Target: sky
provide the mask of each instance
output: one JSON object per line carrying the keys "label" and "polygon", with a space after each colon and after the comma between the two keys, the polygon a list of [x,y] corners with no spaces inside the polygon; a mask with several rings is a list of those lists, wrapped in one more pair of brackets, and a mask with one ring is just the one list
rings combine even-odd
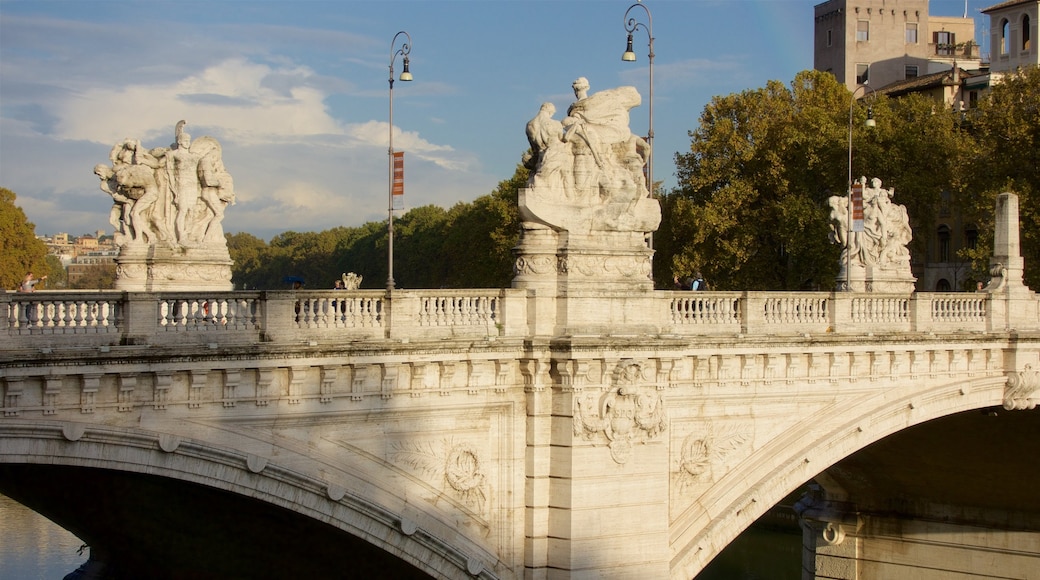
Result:
{"label": "sky", "polygon": [[[228,233],[247,232],[267,240],[284,231],[318,231],[388,219],[389,76],[392,54],[396,78],[402,69],[400,30],[410,35],[410,69],[415,81],[393,83],[394,150],[405,151],[405,210],[431,204],[447,208],[488,194],[512,176],[528,145],[524,127],[546,101],[563,113],[574,99],[571,82],[584,75],[593,92],[625,85],[636,86],[643,103],[631,111],[631,131],[646,135],[650,112],[648,24],[654,35],[653,83],[654,177],[667,191],[676,185],[674,156],[689,151],[690,135],[710,98],[762,87],[771,79],[789,84],[798,72],[812,67],[813,0],[648,0],[628,13],[640,26],[633,35],[637,62],[623,62],[627,0],[469,0],[381,1],[319,0],[134,0],[0,0],[0,186],[12,190],[38,234],[112,232],[108,219],[111,200],[92,171],[124,137],[138,139],[147,148],[171,145],[179,119],[194,139],[207,134],[221,142],[225,166],[235,181],[236,204],[225,211],[224,228]],[[931,0],[931,15],[962,16],[966,9],[963,0]],[[997,2],[967,1],[967,12],[976,19],[977,40],[989,51],[980,33],[989,21],[979,10]]]}

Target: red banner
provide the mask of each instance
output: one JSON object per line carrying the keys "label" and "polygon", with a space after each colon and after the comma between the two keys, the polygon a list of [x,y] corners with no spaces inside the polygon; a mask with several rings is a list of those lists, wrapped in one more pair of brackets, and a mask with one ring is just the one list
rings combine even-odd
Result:
{"label": "red banner", "polygon": [[403,209],[404,181],[404,151],[395,151],[393,154],[393,176],[392,189],[393,209]]}
{"label": "red banner", "polygon": [[860,232],[864,231],[863,184],[859,183],[853,183],[851,192],[852,216],[853,221],[852,226],[852,231],[856,232]]}

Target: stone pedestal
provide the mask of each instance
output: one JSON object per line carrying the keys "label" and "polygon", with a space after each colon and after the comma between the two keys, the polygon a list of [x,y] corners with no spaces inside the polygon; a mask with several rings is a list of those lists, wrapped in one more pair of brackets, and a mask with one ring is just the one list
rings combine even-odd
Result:
{"label": "stone pedestal", "polygon": [[137,292],[168,291],[229,291],[233,289],[231,267],[233,263],[226,246],[213,246],[198,248],[173,248],[159,245],[145,246],[129,246],[124,246],[116,259],[117,271],[115,286],[117,290]]}
{"label": "stone pedestal", "polygon": [[602,231],[589,234],[580,234],[543,228],[525,228],[515,252],[517,257],[513,287],[532,290],[532,311],[538,311],[539,334],[560,336],[657,333],[660,329],[647,322],[653,288],[651,273],[653,251],[647,246],[643,232]]}
{"label": "stone pedestal", "polygon": [[865,290],[869,292],[910,294],[914,292],[916,279],[909,272],[909,267],[897,269],[872,267],[868,266],[865,270]]}

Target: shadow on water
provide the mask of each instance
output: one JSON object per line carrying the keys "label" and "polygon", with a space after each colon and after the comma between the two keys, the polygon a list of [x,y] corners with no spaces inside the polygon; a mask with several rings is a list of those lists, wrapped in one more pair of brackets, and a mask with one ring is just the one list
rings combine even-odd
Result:
{"label": "shadow on water", "polygon": [[745,531],[728,546],[696,576],[695,580],[801,580],[801,557],[802,535],[797,519],[790,505],[777,505]]}
{"label": "shadow on water", "polygon": [[[795,515],[788,505],[778,505],[744,532],[704,569],[694,580],[800,580],[801,562],[801,532]],[[62,577],[73,570],[86,559],[86,555],[77,555],[76,548],[82,543],[79,539],[42,516],[6,497],[0,496],[0,514],[7,516],[0,519],[0,578],[45,579]]]}

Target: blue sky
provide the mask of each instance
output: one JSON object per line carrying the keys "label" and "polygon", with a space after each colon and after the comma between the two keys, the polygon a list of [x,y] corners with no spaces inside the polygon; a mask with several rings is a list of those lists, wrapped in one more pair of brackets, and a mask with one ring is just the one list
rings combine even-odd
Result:
{"label": "blue sky", "polygon": [[[260,1],[234,0],[180,1],[0,0],[0,185],[12,190],[39,234],[65,232],[76,235],[106,228],[111,200],[99,187],[92,167],[107,162],[110,147],[129,136],[149,147],[167,146],[174,140],[174,124],[183,118],[192,137],[208,135],[220,140],[239,201],[225,213],[226,232],[248,231],[265,239],[284,231],[316,231],[386,219],[390,44],[397,31],[407,30],[413,42],[410,58],[414,82],[394,84],[394,149],[406,151],[405,209],[430,204],[447,207],[485,195],[511,176],[527,147],[524,127],[546,100],[563,112],[574,97],[569,84],[580,75],[588,78],[594,91],[625,85],[636,86],[644,103],[632,111],[632,132],[645,135],[648,121],[648,34],[635,31],[636,63],[621,62],[625,44],[624,15],[631,1],[596,0]],[[710,97],[764,86],[769,79],[789,83],[798,71],[812,68],[813,0],[648,0],[655,40],[654,83],[655,179],[674,188],[674,155],[689,150],[689,135]],[[932,15],[961,16],[965,2],[932,0]],[[989,21],[978,10],[997,2],[968,2],[978,33]],[[645,25],[645,12],[637,8],[630,13]]]}

